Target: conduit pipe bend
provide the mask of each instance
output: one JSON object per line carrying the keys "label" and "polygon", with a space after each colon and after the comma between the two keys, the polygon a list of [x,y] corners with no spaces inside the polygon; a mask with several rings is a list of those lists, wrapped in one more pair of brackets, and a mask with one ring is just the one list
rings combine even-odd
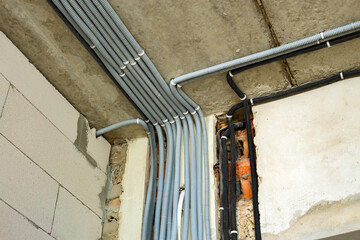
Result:
{"label": "conduit pipe bend", "polygon": [[198,112],[201,123],[201,134],[200,138],[202,139],[203,161],[204,171],[204,199],[205,225],[205,233],[206,239],[211,239],[210,220],[209,213],[210,209],[209,200],[209,170],[208,147],[208,139],[205,120],[203,113],[200,106],[193,101],[190,97],[186,95],[179,85],[178,86],[177,90],[182,98],[186,101]]}
{"label": "conduit pipe bend", "polygon": [[191,168],[190,166],[191,172],[191,192],[190,196],[191,200],[191,233],[192,239],[203,239],[199,237],[199,231],[203,231],[198,229],[199,227],[198,223],[199,219],[197,207],[197,186],[198,188],[197,179],[198,170],[197,167],[197,161],[198,163],[197,154],[198,143],[199,142],[195,143],[194,126],[193,120],[189,114],[189,112],[197,117],[196,111],[181,97],[177,90],[175,86],[170,85],[170,89],[174,97],[188,110],[184,114],[186,118],[189,128],[190,136],[191,156],[190,160]]}
{"label": "conduit pipe bend", "polygon": [[[144,212],[142,231],[142,239],[146,239],[146,235],[147,236],[151,235],[151,227],[153,222],[153,218],[155,207],[156,184],[157,164],[158,160],[157,155],[154,127],[149,123],[147,124],[142,120],[138,118],[136,119],[132,119],[123,121],[109,126],[96,131],[96,137],[119,128],[133,124],[138,124],[142,125],[149,136],[151,162],[149,182],[146,196]],[[162,133],[161,128],[157,125],[157,133],[159,138],[162,138]],[[163,144],[159,144],[159,148],[160,152],[163,152]]]}
{"label": "conduit pipe bend", "polygon": [[[161,113],[156,105],[152,104],[151,100],[141,88],[137,88],[135,84],[125,76],[121,70],[115,63],[112,58],[117,58],[116,56],[108,44],[105,42],[107,50],[103,49],[100,44],[95,45],[95,50],[99,55],[100,58],[107,67],[112,74],[119,83],[123,89],[128,92],[131,97],[143,111],[147,113],[147,117],[148,117],[156,127],[159,123],[163,123],[168,130],[166,133],[169,134],[167,138],[169,142],[169,146],[173,142],[171,132],[168,121]],[[86,36],[90,38],[94,42],[99,43],[97,38],[101,38],[103,42],[104,40],[96,31],[96,30],[87,19],[87,22],[93,30],[98,35],[96,37],[86,25],[76,14],[67,1],[63,1],[68,11],[73,19],[76,19],[75,23],[81,28],[83,32],[86,32]],[[73,0],[71,5],[76,7],[77,11],[81,13],[81,9]],[[172,152],[171,148],[167,151],[169,155],[168,159],[170,163],[172,160]],[[118,60],[117,62],[120,66],[120,68],[124,67]],[[108,55],[107,51],[111,52],[112,56]],[[125,79],[126,83],[121,79],[121,77]],[[87,17],[83,14],[82,14],[83,18]],[[165,199],[167,196],[165,193]],[[141,92],[142,94],[138,93]],[[161,193],[157,194],[160,195]]]}

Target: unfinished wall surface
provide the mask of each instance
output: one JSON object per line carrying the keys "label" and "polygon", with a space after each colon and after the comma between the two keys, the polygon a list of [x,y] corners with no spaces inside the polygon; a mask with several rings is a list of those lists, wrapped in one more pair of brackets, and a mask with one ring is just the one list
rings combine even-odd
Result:
{"label": "unfinished wall surface", "polygon": [[46,240],[50,239],[69,240],[98,240],[101,236],[107,165],[110,151],[110,145],[103,137],[95,138],[95,129],[89,129],[86,118],[80,114],[71,105],[43,76],[7,38],[1,31],[0,33],[0,182],[0,239],[13,240],[25,239],[30,240]]}
{"label": "unfinished wall surface", "polygon": [[317,239],[352,231],[359,230],[360,218],[360,153],[359,149],[360,137],[360,100],[359,95],[360,77],[345,80],[317,89],[280,100],[253,107],[256,134],[255,139],[259,180],[259,204],[263,239]]}

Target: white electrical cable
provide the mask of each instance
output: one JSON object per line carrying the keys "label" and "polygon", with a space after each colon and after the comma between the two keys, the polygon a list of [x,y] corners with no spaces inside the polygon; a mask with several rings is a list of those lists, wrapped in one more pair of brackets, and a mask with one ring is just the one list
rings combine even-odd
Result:
{"label": "white electrical cable", "polygon": [[180,240],[181,238],[181,230],[182,220],[181,222],[182,216],[182,210],[184,201],[185,193],[185,189],[183,189],[180,194],[179,198],[178,209],[177,208],[178,212],[177,217],[178,217],[177,221],[178,235],[178,239]]}

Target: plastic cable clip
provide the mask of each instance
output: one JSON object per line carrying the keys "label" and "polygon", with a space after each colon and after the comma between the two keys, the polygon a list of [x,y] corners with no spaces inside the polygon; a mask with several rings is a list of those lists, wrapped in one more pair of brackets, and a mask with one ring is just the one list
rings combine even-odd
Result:
{"label": "plastic cable clip", "polygon": [[341,79],[343,80],[344,78],[343,72],[340,72],[339,74]]}
{"label": "plastic cable clip", "polygon": [[193,115],[196,114],[196,111],[190,113]]}
{"label": "plastic cable clip", "polygon": [[326,42],[327,46],[327,47],[331,47],[330,42],[328,41]]}
{"label": "plastic cable clip", "polygon": [[172,81],[170,81],[170,84],[174,86],[177,86],[175,85],[177,84]]}
{"label": "plastic cable clip", "polygon": [[172,124],[176,121],[173,120],[168,123]]}
{"label": "plastic cable clip", "polygon": [[123,77],[127,74],[124,73],[119,76],[122,77]]}
{"label": "plastic cable clip", "polygon": [[151,121],[148,119],[144,122],[149,123]]}
{"label": "plastic cable clip", "polygon": [[168,119],[164,119],[166,120],[163,120],[163,124],[164,123],[168,122]]}
{"label": "plastic cable clip", "polygon": [[249,100],[251,105],[254,105],[253,98],[252,98]]}
{"label": "plastic cable clip", "polygon": [[96,45],[90,45],[91,50],[92,49],[96,48]]}
{"label": "plastic cable clip", "polygon": [[138,53],[138,57],[139,55],[140,57],[144,55],[145,53],[145,51],[143,49],[141,53]]}
{"label": "plastic cable clip", "polygon": [[159,126],[164,127],[165,127],[165,124],[163,124]]}
{"label": "plastic cable clip", "polygon": [[229,73],[228,73],[230,77],[234,77],[234,76],[231,72],[230,70]]}
{"label": "plastic cable clip", "polygon": [[186,115],[190,112],[187,111],[182,114]]}
{"label": "plastic cable clip", "polygon": [[133,58],[137,61],[141,60],[140,59],[140,57]]}
{"label": "plastic cable clip", "polygon": [[219,207],[219,211],[223,211],[224,209],[224,207]]}
{"label": "plastic cable clip", "polygon": [[247,97],[245,93],[243,98],[240,98],[241,101],[244,101]]}
{"label": "plastic cable clip", "polygon": [[320,35],[321,39],[324,39],[324,33],[322,32],[320,32]]}
{"label": "plastic cable clip", "polygon": [[120,67],[121,70],[122,68],[122,70],[126,68],[125,64],[124,66]]}
{"label": "plastic cable clip", "polygon": [[172,117],[175,119],[179,118],[178,114],[177,116]]}
{"label": "plastic cable clip", "polygon": [[183,116],[180,117],[181,121],[182,120],[186,118]]}
{"label": "plastic cable clip", "polygon": [[232,115],[230,115],[226,114],[226,118],[227,118],[231,119],[232,117]]}
{"label": "plastic cable clip", "polygon": [[220,137],[223,139],[227,139],[227,137],[225,136]]}
{"label": "plastic cable clip", "polygon": [[200,106],[198,106],[194,109],[197,111],[200,110]]}
{"label": "plastic cable clip", "polygon": [[133,66],[137,64],[135,60],[134,62],[133,62],[129,64]]}
{"label": "plastic cable clip", "polygon": [[230,236],[232,234],[237,234],[239,233],[235,230],[233,230],[230,232]]}
{"label": "plastic cable clip", "polygon": [[179,88],[183,87],[179,84],[177,84],[177,87]]}
{"label": "plastic cable clip", "polygon": [[139,122],[139,118],[137,118],[137,124],[139,124],[140,120]]}
{"label": "plastic cable clip", "polygon": [[157,122],[152,125],[155,126],[159,124]]}
{"label": "plastic cable clip", "polygon": [[126,65],[129,64],[129,61],[125,61],[125,62],[122,63]]}

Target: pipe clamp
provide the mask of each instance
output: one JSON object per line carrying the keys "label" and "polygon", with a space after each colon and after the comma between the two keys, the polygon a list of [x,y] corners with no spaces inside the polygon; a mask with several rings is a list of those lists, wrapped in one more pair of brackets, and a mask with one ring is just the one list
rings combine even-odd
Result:
{"label": "pipe clamp", "polygon": [[138,53],[138,57],[139,55],[140,57],[144,55],[145,53],[145,51],[143,49],[141,53]]}
{"label": "pipe clamp", "polygon": [[343,80],[344,79],[343,72],[340,72],[339,74],[341,79]]}

